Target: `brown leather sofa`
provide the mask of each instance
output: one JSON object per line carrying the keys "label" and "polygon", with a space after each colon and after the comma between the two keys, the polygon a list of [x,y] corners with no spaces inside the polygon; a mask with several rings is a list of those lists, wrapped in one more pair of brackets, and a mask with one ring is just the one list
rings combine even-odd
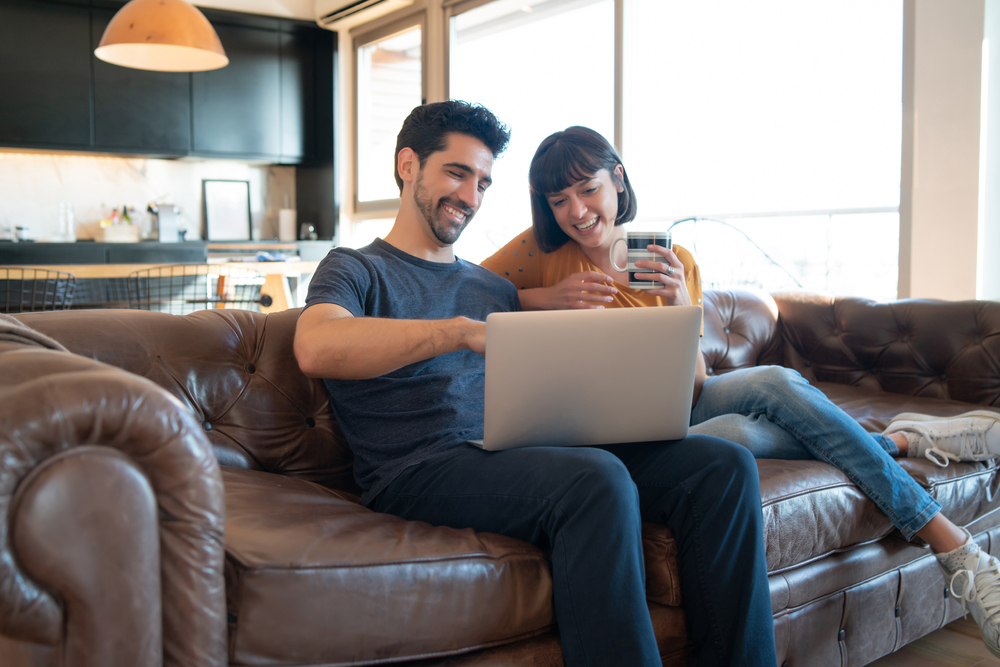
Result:
{"label": "brown leather sofa", "polygon": [[[562,665],[546,554],[513,538],[408,522],[359,506],[350,455],[332,418],[323,384],[299,373],[291,345],[298,310],[264,316],[230,309],[182,316],[130,311],[72,311],[21,315],[19,319],[83,356],[0,340],[0,665],[317,665],[541,666]],[[858,299],[787,294],[771,297],[742,292],[707,292],[703,348],[712,374],[760,364],[782,364],[798,370],[870,430],[880,430],[899,410],[951,414],[1000,402],[1000,303],[904,301],[881,305]],[[759,465],[779,666],[866,665],[961,615],[928,548],[908,543],[842,473],[821,462],[760,460]],[[1000,553],[997,467],[981,463],[937,467],[926,461],[906,460],[901,464],[943,504],[946,514],[969,529],[991,553]],[[673,538],[660,526],[649,524],[644,535],[649,605],[665,665],[684,665],[687,640]]]}

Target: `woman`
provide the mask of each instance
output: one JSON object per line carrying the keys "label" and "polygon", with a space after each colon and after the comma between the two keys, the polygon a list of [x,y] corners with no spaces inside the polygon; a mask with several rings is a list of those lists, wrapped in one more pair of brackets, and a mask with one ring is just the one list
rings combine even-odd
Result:
{"label": "woman", "polygon": [[[1000,561],[980,551],[969,534],[939,513],[942,507],[895,462],[893,457],[924,456],[943,466],[950,460],[983,460],[1000,454],[1000,416],[980,411],[949,420],[907,414],[896,418],[884,434],[870,434],[794,371],[778,366],[763,366],[707,377],[703,356],[698,357],[690,433],[721,437],[749,448],[757,458],[818,459],[838,467],[884,512],[908,540],[918,535],[934,549],[940,564],[952,580],[952,594],[969,600],[989,650],[1000,658]],[[649,246],[662,260],[635,263],[649,272],[638,274],[635,279],[659,282],[663,287],[647,290],[628,289],[628,275],[612,266],[608,248],[625,233],[621,225],[634,219],[637,211],[636,197],[617,151],[599,134],[585,127],[572,127],[547,137],[537,149],[529,170],[533,226],[481,264],[517,285],[523,309],[596,308],[701,304],[700,276],[692,255],[682,247]]]}

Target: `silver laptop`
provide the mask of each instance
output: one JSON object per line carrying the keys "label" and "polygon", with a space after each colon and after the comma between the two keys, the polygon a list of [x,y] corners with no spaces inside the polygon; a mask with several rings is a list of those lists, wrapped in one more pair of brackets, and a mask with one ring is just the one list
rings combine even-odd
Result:
{"label": "silver laptop", "polygon": [[486,318],[487,337],[484,439],[472,443],[490,451],[532,446],[579,446],[680,439],[687,436],[701,321],[701,307],[658,307],[492,313]]}

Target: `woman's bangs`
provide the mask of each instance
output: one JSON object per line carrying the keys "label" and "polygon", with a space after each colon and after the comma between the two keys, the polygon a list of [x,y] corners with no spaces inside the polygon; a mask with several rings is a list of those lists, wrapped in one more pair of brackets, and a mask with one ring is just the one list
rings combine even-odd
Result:
{"label": "woman's bangs", "polygon": [[580,147],[558,140],[533,167],[531,177],[531,184],[534,190],[544,196],[555,193],[592,177],[602,168],[601,164]]}

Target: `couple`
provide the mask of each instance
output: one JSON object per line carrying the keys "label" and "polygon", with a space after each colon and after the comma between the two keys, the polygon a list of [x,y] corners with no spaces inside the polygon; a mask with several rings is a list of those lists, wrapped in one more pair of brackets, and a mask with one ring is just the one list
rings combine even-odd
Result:
{"label": "couple", "polygon": [[[664,288],[640,293],[612,284],[618,273],[604,264],[608,245],[635,212],[635,198],[616,152],[596,134],[578,127],[545,140],[532,161],[531,179],[538,280],[523,289],[487,270],[455,258],[452,246],[483,201],[494,160],[508,145],[508,130],[484,107],[453,101],[417,106],[405,121],[397,139],[395,177],[401,192],[401,207],[389,235],[364,248],[332,250],[315,275],[295,335],[295,356],[306,375],[325,379],[336,418],[355,455],[355,472],[366,506],[412,520],[510,535],[551,550],[555,610],[567,665],[661,665],[645,598],[640,522],[657,520],[670,528],[678,544],[683,593],[696,665],[772,665],[776,662],[757,473],[753,455],[824,459],[845,470],[909,538],[919,534],[937,550],[943,567],[966,578],[952,587],[972,593],[974,614],[992,651],[996,651],[995,598],[1000,596],[996,560],[982,554],[964,532],[939,514],[940,507],[893,462],[891,456],[943,451],[951,458],[987,458],[993,420],[897,422],[888,434],[870,435],[792,372],[753,368],[707,379],[700,363],[690,437],[680,441],[579,448],[537,447],[488,453],[466,443],[482,437],[485,319],[490,312],[537,308],[690,303],[688,281],[697,271],[688,253],[657,249],[663,260],[646,266]],[[981,433],[946,438],[956,423],[979,426]],[[951,442],[979,441],[976,451],[948,452]],[[498,269],[503,251],[486,263]],[[526,248],[531,235],[514,241]]]}

